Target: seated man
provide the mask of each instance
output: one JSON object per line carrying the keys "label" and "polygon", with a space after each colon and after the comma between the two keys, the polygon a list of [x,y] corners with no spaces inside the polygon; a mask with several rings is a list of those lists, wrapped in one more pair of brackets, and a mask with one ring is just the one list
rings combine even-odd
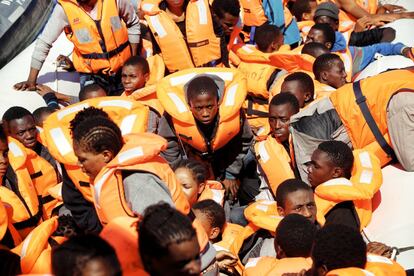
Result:
{"label": "seated man", "polygon": [[320,94],[322,93],[329,94],[333,91],[341,87],[347,83],[347,75],[344,64],[340,57],[338,55],[329,53],[330,54],[324,54],[318,57],[315,61],[313,67],[313,73],[317,82],[317,86]]}
{"label": "seated man", "polygon": [[[343,51],[338,52],[344,61],[346,71],[348,75],[348,81],[358,73],[367,67],[370,63],[374,61],[377,53],[387,56],[392,55],[401,55],[414,60],[412,53],[412,48],[406,46],[401,43],[392,44],[390,43],[378,43],[370,46],[362,47],[349,46]],[[332,51],[333,46],[335,42],[335,32],[329,24],[324,23],[320,23],[314,25],[309,32],[305,44],[312,42],[316,42],[324,44],[329,49]]]}
{"label": "seated man", "polygon": [[[205,69],[201,68],[181,71],[164,78],[157,87],[157,95],[167,113],[160,121],[157,133],[168,140],[168,148],[160,154],[174,167],[179,161],[187,156],[192,156],[207,163],[211,169],[213,178],[222,181],[227,192],[236,197],[239,185],[238,180],[242,168],[243,160],[251,144],[253,136],[249,126],[243,114],[240,109],[246,94],[245,79],[237,71],[229,69]],[[226,77],[225,81],[222,77]]]}
{"label": "seated man", "polygon": [[33,116],[27,109],[16,106],[8,109],[3,116],[3,122],[6,133],[10,137],[9,139],[17,148],[26,153],[26,165],[34,185],[45,209],[45,217],[50,217],[54,208],[57,207],[58,201],[49,196],[48,189],[58,184],[62,178],[60,171],[60,165],[51,155],[46,147],[42,143],[39,131],[36,127],[35,121]]}
{"label": "seated man", "polygon": [[[379,189],[382,183],[382,174],[378,159],[366,151],[355,151],[353,156],[351,149],[344,143],[340,141],[327,141],[320,144],[313,154],[308,166],[308,180],[315,192],[316,203],[318,208],[318,221],[323,224],[342,224],[355,229],[362,229],[367,226],[370,221],[372,213],[372,209],[371,202],[374,195]],[[370,173],[370,178],[364,178],[360,173]]]}
{"label": "seated man", "polygon": [[250,259],[246,265],[243,275],[280,275],[284,273],[297,273],[308,269],[312,266],[312,262],[310,258],[313,242],[317,229],[316,225],[311,222],[301,215],[295,214],[290,214],[283,218],[278,225],[276,229],[276,235],[274,241],[274,246],[277,253],[277,257],[262,257]]}

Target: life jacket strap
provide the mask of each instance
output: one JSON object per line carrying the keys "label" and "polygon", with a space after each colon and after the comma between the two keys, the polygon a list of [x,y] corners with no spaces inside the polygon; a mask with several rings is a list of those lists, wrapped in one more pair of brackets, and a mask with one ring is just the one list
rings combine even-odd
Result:
{"label": "life jacket strap", "polygon": [[109,59],[116,55],[120,54],[122,51],[130,45],[129,41],[126,41],[126,42],[122,44],[118,47],[108,52],[100,53],[81,54],[81,56],[85,59]]}
{"label": "life jacket strap", "polygon": [[37,226],[37,225],[39,221],[42,217],[42,209],[40,205],[38,213],[26,220],[20,222],[14,223],[13,222],[13,226],[18,230],[21,230],[27,228]]}

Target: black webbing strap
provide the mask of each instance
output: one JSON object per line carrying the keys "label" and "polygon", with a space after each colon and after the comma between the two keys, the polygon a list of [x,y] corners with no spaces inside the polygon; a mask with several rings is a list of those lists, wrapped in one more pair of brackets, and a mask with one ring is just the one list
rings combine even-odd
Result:
{"label": "black webbing strap", "polygon": [[259,117],[262,117],[267,118],[269,113],[257,110],[254,109],[253,106],[254,103],[258,103],[261,104],[267,103],[267,101],[263,101],[263,103],[261,99],[251,98],[253,97],[249,97],[247,98],[248,104],[248,108],[247,106],[246,114],[249,116],[255,115]]}
{"label": "black webbing strap", "polygon": [[39,206],[39,210],[37,214],[33,216],[32,216],[28,219],[20,222],[14,223],[13,224],[14,227],[18,230],[24,229],[25,228],[37,226],[38,223],[41,218],[43,213],[42,212],[41,206]]}
{"label": "black webbing strap", "polygon": [[366,102],[366,97],[362,93],[361,86],[359,81],[353,83],[353,90],[355,95],[356,101],[370,129],[376,140],[379,144],[385,153],[394,160],[397,160],[393,149],[387,142],[383,136],[376,123],[372,115]]}
{"label": "black webbing strap", "polygon": [[122,44],[117,48],[108,52],[100,53],[81,54],[82,57],[86,59],[109,59],[116,55],[120,53],[131,44],[128,43],[130,42],[128,41]]}

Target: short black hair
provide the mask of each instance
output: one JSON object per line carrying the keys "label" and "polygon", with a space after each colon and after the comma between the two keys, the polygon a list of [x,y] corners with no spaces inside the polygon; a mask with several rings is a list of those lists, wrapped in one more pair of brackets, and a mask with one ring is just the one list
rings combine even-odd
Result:
{"label": "short black hair", "polygon": [[42,121],[41,120],[43,115],[49,115],[56,111],[55,110],[49,107],[39,107],[33,112],[33,116],[35,121],[35,124],[38,126],[42,125]]}
{"label": "short black hair", "polygon": [[336,39],[336,35],[334,30],[329,24],[325,23],[318,23],[314,25],[313,25],[311,29],[315,29],[320,31],[322,32],[326,42],[330,42],[331,44],[331,48],[328,50],[331,50],[334,44]]}
{"label": "short black hair", "polygon": [[300,106],[299,108],[299,103],[297,99],[293,94],[289,93],[280,93],[276,95],[271,99],[269,106],[274,106],[288,104],[293,108],[294,112],[295,113],[299,112]]}
{"label": "short black hair", "polygon": [[118,154],[124,144],[122,134],[120,129],[111,119],[100,116],[96,116],[87,118],[79,123],[76,127],[72,128],[72,135],[73,141],[77,143],[86,150],[95,153],[100,153],[106,150],[111,151],[114,155]]}
{"label": "short black hair", "polygon": [[327,54],[331,52],[330,51],[324,44],[316,42],[311,42],[304,45],[301,52],[303,54],[307,54],[312,56],[315,58],[316,58],[323,54]]}
{"label": "short black hair", "polygon": [[205,94],[209,94],[213,96],[218,98],[218,87],[214,80],[208,76],[204,75],[193,78],[189,83],[188,83],[186,96],[189,104],[192,99],[193,99],[200,95]]}
{"label": "short black hair", "polygon": [[283,218],[276,228],[275,243],[283,250],[287,257],[303,257],[305,258],[310,257],[313,243],[317,229],[316,225],[303,216],[298,214],[289,214]]}
{"label": "short black hair", "polygon": [[340,57],[338,55],[331,53],[326,53],[328,54],[319,55],[314,62],[313,67],[312,69],[316,80],[320,80],[321,78],[321,73],[330,69],[333,65],[336,60],[342,61]]}
{"label": "short black hair", "polygon": [[285,201],[288,194],[301,190],[310,191],[313,193],[313,191],[311,187],[301,180],[299,179],[289,179],[284,181],[277,187],[276,194],[275,198],[277,203],[277,206],[284,208],[285,204]]}
{"label": "short black hair", "polygon": [[85,85],[80,91],[78,97],[79,97],[79,101],[84,101],[86,98],[87,100],[87,94],[100,90],[103,90],[108,96],[108,92],[107,89],[100,85],[101,84],[96,83],[92,83],[92,84]]}
{"label": "short black hair", "polygon": [[138,56],[131,56],[124,64],[123,66],[135,66],[139,67],[142,73],[143,74],[150,73],[150,70],[148,62],[144,57]]}
{"label": "short black hair", "polygon": [[218,1],[213,1],[212,5],[212,9],[214,13],[219,19],[223,19],[224,18],[224,14],[227,13],[235,17],[238,17],[240,13],[240,4],[238,0],[216,0]]}
{"label": "short black hair", "polygon": [[82,271],[89,261],[99,259],[109,264],[107,265],[113,269],[113,275],[122,275],[121,267],[115,251],[109,243],[97,235],[89,234],[81,235],[74,236],[67,240],[57,247],[52,250],[52,268],[53,274],[57,276],[76,275],[82,275]]}
{"label": "short black hair", "polygon": [[[310,92],[310,96],[312,100],[314,97],[314,93],[315,89],[314,84],[312,77],[308,74],[304,72],[296,72],[289,74],[284,80],[284,82],[293,81],[297,81],[300,85],[303,91],[308,92]],[[288,91],[281,91],[284,92],[290,92]]]}
{"label": "short black hair", "polygon": [[335,224],[326,225],[316,233],[314,244],[312,251],[312,259],[316,268],[325,265],[328,271],[341,268],[353,267],[364,268],[367,260],[366,253],[367,250],[366,245],[359,231],[345,225]]}
{"label": "short black hair", "polygon": [[352,167],[353,169],[354,157],[352,151],[344,142],[332,140],[333,141],[325,141],[318,145],[318,150],[326,153],[330,159],[334,166],[342,168],[344,172],[344,177],[349,178],[351,177]]}
{"label": "short black hair", "polygon": [[4,129],[2,124],[0,124],[0,141],[8,143],[7,142],[7,136]]}
{"label": "short black hair", "polygon": [[198,202],[192,206],[192,209],[197,210],[206,215],[210,222],[212,227],[217,227],[222,230],[226,221],[224,208],[219,204],[213,200],[211,199],[206,199],[208,200],[203,200]]}
{"label": "short black hair", "polygon": [[25,108],[18,106],[12,106],[14,107],[10,107],[3,115],[2,119],[3,121],[8,123],[13,120],[20,119],[24,117],[29,116],[33,117],[32,113],[28,110]]}
{"label": "short black hair", "polygon": [[277,26],[269,24],[263,24],[263,25],[257,28],[255,33],[254,36],[254,41],[256,42],[257,46],[257,47],[260,51],[265,52],[270,45],[274,40],[275,38],[280,36],[283,35],[281,31]]}
{"label": "short black hair", "polygon": [[178,162],[174,167],[174,171],[175,171],[180,168],[185,168],[189,169],[192,173],[194,178],[198,184],[204,183],[208,178],[209,177],[208,173],[209,174],[208,170],[205,165],[201,162],[197,160],[189,158],[190,159],[183,159]]}
{"label": "short black hair", "polygon": [[303,20],[302,15],[303,17],[303,13],[311,13],[311,9],[310,0],[295,0],[290,11],[295,17],[297,21],[301,21]]}
{"label": "short black hair", "polygon": [[150,260],[154,258],[159,258],[167,255],[169,246],[174,243],[180,243],[184,241],[189,241],[196,237],[196,232],[189,218],[177,210],[166,203],[159,203],[146,208],[143,217],[138,226],[138,235],[139,251],[145,270],[151,274],[152,272],[151,267],[148,266]]}

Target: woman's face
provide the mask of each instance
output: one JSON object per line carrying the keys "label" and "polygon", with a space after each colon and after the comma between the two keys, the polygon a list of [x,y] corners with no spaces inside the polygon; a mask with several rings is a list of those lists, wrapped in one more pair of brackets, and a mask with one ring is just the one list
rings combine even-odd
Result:
{"label": "woman's face", "polygon": [[7,141],[0,140],[0,183],[3,176],[6,174],[7,168],[9,166],[8,151],[9,151]]}
{"label": "woman's face", "polygon": [[176,168],[175,174],[178,180],[182,186],[184,192],[190,204],[190,206],[194,205],[197,201],[198,197],[198,184],[191,171],[187,168],[182,167],[177,169]]}
{"label": "woman's face", "polygon": [[97,154],[87,150],[83,146],[76,142],[74,142],[73,146],[74,152],[78,159],[78,163],[84,173],[85,173],[93,180],[105,166],[110,160],[108,160],[104,153],[97,153]]}

